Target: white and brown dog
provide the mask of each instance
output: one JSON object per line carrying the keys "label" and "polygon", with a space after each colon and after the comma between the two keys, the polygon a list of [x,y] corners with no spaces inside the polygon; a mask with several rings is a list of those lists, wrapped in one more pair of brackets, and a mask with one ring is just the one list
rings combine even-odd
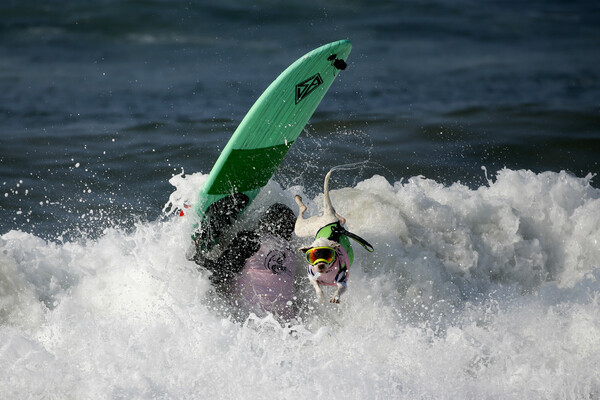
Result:
{"label": "white and brown dog", "polygon": [[339,303],[340,296],[346,291],[349,272],[353,259],[353,251],[348,237],[355,239],[369,251],[373,251],[373,247],[363,239],[345,230],[342,226],[347,220],[336,213],[329,195],[329,179],[335,168],[327,173],[324,182],[324,210],[323,215],[304,218],[304,214],[307,209],[300,196],[295,196],[295,200],[299,207],[299,214],[295,224],[295,234],[301,237],[309,237],[315,235],[315,239],[312,244],[300,249],[305,255],[308,263],[307,270],[309,280],[315,289],[319,302],[324,303],[324,295],[320,285],[333,286],[337,288],[330,299],[330,303]]}

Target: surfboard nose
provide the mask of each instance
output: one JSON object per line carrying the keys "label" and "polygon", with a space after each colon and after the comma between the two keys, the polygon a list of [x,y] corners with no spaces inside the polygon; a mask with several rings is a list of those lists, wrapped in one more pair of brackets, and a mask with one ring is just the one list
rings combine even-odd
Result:
{"label": "surfboard nose", "polygon": [[[352,49],[352,45],[351,41],[346,39],[347,40],[341,40],[328,44],[322,47],[330,46],[333,50],[334,47],[335,51],[336,58],[345,62]],[[338,69],[343,69],[342,67]]]}

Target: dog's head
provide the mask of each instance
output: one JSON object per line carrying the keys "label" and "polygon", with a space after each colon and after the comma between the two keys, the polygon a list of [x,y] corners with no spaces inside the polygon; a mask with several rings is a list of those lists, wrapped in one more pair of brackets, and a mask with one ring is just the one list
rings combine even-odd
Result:
{"label": "dog's head", "polygon": [[317,272],[324,273],[335,263],[337,256],[336,250],[340,247],[340,244],[334,241],[324,238],[317,238],[311,245],[300,248],[300,250],[305,256],[308,263],[314,267]]}

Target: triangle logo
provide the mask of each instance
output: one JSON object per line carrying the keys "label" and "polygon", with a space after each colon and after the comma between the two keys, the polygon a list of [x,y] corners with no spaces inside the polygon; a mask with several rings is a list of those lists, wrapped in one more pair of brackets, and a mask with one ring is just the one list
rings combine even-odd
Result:
{"label": "triangle logo", "polygon": [[297,104],[305,98],[311,93],[319,86],[323,83],[323,80],[319,73],[318,73],[299,83],[295,87],[295,103]]}

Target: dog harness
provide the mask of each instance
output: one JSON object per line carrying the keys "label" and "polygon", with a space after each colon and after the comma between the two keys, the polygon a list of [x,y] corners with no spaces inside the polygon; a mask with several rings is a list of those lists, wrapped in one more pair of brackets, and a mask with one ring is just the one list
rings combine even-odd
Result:
{"label": "dog harness", "polygon": [[308,279],[316,281],[321,284],[328,286],[341,286],[346,287],[349,273],[350,260],[346,251],[341,245],[339,248],[335,250],[336,255],[335,260],[324,273],[321,273],[316,270],[315,266],[309,264],[307,267]]}
{"label": "dog harness", "polygon": [[313,265],[308,265],[307,270],[309,278],[327,286],[341,286],[346,287],[350,267],[353,262],[353,250],[349,238],[354,239],[370,252],[374,249],[367,241],[343,228],[339,221],[322,227],[316,234],[315,239],[324,238],[334,241],[340,244],[336,252],[336,259],[326,272],[322,273],[317,272]]}

